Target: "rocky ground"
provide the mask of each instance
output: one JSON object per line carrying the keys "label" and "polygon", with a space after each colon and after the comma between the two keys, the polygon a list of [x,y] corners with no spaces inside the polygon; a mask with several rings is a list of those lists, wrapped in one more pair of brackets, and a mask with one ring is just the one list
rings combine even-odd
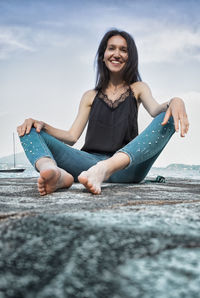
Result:
{"label": "rocky ground", "polygon": [[140,184],[104,184],[102,194],[98,196],[90,195],[81,185],[76,184],[69,190],[61,190],[53,194],[43,197],[38,196],[35,178],[27,178],[6,179],[0,178],[0,298],[9,297],[43,298],[81,297],[91,298],[95,297],[122,298],[137,297],[141,298],[200,297],[200,180],[191,180],[169,179],[164,183],[154,183],[148,182]]}

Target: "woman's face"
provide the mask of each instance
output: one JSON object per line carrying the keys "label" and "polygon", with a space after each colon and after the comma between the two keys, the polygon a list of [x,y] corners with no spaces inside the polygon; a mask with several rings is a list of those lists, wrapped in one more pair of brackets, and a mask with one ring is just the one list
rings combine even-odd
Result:
{"label": "woman's face", "polygon": [[122,71],[125,66],[128,59],[128,54],[127,43],[125,39],[121,36],[119,35],[115,35],[117,36],[113,36],[108,40],[106,49],[104,53],[104,60],[105,64],[110,71],[111,72],[116,73]]}

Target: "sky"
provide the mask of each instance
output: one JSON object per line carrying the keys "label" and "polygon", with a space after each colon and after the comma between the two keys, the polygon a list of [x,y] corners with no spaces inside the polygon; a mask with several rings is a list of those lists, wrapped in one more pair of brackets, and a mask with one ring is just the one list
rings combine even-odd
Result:
{"label": "sky", "polygon": [[[114,0],[107,1],[85,0],[0,0],[0,135],[1,142],[0,151],[0,157],[12,154],[12,134],[21,123],[27,118],[32,118],[44,121],[58,128],[69,129],[75,119],[81,97],[86,90],[94,88],[95,80],[95,69],[94,64],[96,52],[100,41],[104,34],[112,28],[116,28],[127,31],[134,37],[139,52],[139,69],[142,79],[149,85],[156,100],[161,103],[177,96],[184,99],[190,124],[190,129],[187,137],[182,138],[176,133],[155,163],[155,166],[166,166],[171,163],[200,164],[200,139],[199,135],[200,91],[200,20],[199,16],[200,6],[200,0],[181,1],[163,0]],[[151,117],[142,106],[139,112],[139,130],[141,131],[150,123]],[[83,145],[85,133],[74,147],[79,148]],[[17,152],[23,151],[16,134],[16,146]]]}

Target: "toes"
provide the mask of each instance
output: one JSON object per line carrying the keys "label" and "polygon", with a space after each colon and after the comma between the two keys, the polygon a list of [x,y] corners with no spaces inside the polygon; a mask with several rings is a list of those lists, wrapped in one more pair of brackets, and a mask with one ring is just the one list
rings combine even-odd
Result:
{"label": "toes", "polygon": [[38,180],[38,184],[37,182],[38,186],[38,190],[41,196],[48,194],[47,193],[45,188],[44,179],[40,177]]}
{"label": "toes", "polygon": [[87,186],[86,186],[88,190],[94,194],[100,194],[101,191],[99,187],[98,186],[98,185],[93,184],[89,181],[88,180]]}
{"label": "toes", "polygon": [[41,196],[42,195],[46,195],[47,193],[45,189],[43,188],[38,188],[38,190]]}
{"label": "toes", "polygon": [[90,183],[88,183],[87,188],[91,193],[96,195],[99,194],[100,194],[100,190],[94,186]]}
{"label": "toes", "polygon": [[94,194],[96,194],[97,191],[95,187],[90,187],[89,190]]}
{"label": "toes", "polygon": [[89,181],[88,177],[81,174],[78,178],[79,182],[84,185],[87,189],[87,190],[93,194],[100,194],[101,191],[99,187],[95,187],[92,182]]}
{"label": "toes", "polygon": [[37,183],[39,188],[40,187],[44,187],[45,182],[43,178],[39,177]]}
{"label": "toes", "polygon": [[96,193],[96,189],[94,185],[93,187],[93,184],[91,182],[87,181],[87,184],[86,182],[85,186],[88,190],[89,191],[94,194]]}
{"label": "toes", "polygon": [[85,186],[86,188],[88,184],[88,181],[87,177],[81,176],[78,177],[79,182]]}
{"label": "toes", "polygon": [[41,196],[42,195],[46,195],[47,193],[44,187],[42,187],[38,185],[38,190]]}
{"label": "toes", "polygon": [[38,178],[38,183],[41,184],[45,183],[44,182],[44,179],[41,177]]}
{"label": "toes", "polygon": [[92,183],[88,181],[86,185],[87,187],[91,189],[96,189],[94,188]]}
{"label": "toes", "polygon": [[39,190],[40,195],[43,196],[47,195],[48,194],[44,191],[45,192],[40,192]]}
{"label": "toes", "polygon": [[98,189],[94,189],[96,190],[92,193],[96,195],[97,195],[101,193],[102,192]]}

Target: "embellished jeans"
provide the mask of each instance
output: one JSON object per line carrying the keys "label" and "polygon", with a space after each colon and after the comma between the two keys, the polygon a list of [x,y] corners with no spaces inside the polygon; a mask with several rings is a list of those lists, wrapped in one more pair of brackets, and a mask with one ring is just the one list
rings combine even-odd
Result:
{"label": "embellished jeans", "polygon": [[[126,168],[118,171],[111,176],[106,182],[117,183],[138,183],[145,178],[153,164],[168,142],[175,131],[172,116],[165,126],[161,126],[165,113],[163,112],[153,119],[153,120],[145,130],[125,146],[116,152],[124,152],[130,157],[130,163]],[[87,170],[98,162],[107,159],[112,156],[112,154],[88,153],[67,145],[43,131],[39,133],[36,132],[35,128],[32,128],[29,134],[22,137],[20,137],[21,142],[27,157],[34,167],[37,160],[43,157],[49,157],[55,161],[58,167],[62,168],[68,172],[74,177],[75,181],[78,181],[77,178],[81,172]]]}

